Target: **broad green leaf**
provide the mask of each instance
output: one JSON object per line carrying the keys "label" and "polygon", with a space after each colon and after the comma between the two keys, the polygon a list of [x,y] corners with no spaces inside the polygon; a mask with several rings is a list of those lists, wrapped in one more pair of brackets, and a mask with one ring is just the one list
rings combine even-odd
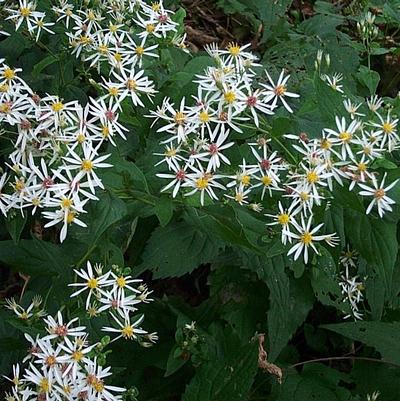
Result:
{"label": "broad green leaf", "polygon": [[349,378],[346,374],[321,364],[310,364],[305,366],[300,374],[289,372],[287,377],[284,381],[282,385],[276,385],[276,396],[275,400],[280,401],[298,401],[302,400],[325,401],[349,401],[351,394],[349,390],[343,384],[343,382],[349,382]]}
{"label": "broad green leaf", "polygon": [[210,263],[219,252],[221,244],[208,236],[195,227],[182,222],[169,224],[167,227],[159,227],[155,229],[146,246],[142,256],[142,264],[137,267],[136,274],[148,269],[154,272],[154,278],[178,277],[191,272],[203,263]]}
{"label": "broad green leaf", "polygon": [[303,323],[313,305],[313,295],[310,286],[304,279],[290,279],[285,270],[286,260],[283,256],[276,256],[278,257],[261,259],[258,269],[258,273],[261,279],[268,285],[270,292],[270,308],[268,312],[268,331],[269,361],[275,361],[294,333],[299,325]]}
{"label": "broad green leaf", "polygon": [[225,341],[225,355],[211,355],[211,360],[203,364],[196,372],[195,376],[187,386],[181,401],[244,401],[248,400],[249,393],[258,367],[257,362],[257,343],[253,342],[243,346],[238,346],[238,343],[228,342],[229,338],[220,338],[219,341]]}
{"label": "broad green leaf", "polygon": [[360,66],[360,68],[357,74],[357,78],[360,82],[361,83],[368,88],[371,95],[375,94],[380,78],[379,73],[375,71],[371,70],[364,66]]}
{"label": "broad green leaf", "polygon": [[53,55],[48,55],[47,57],[43,58],[40,62],[35,65],[32,71],[32,76],[33,78],[37,78],[38,76],[42,71],[44,69],[48,66],[58,61],[58,58]]}
{"label": "broad green leaf", "polygon": [[162,196],[156,201],[155,208],[155,213],[160,222],[161,226],[164,227],[168,224],[171,219],[173,215],[173,205],[172,200],[168,197]]}
{"label": "broad green leaf", "polygon": [[23,217],[19,212],[14,215],[9,214],[9,215],[6,220],[6,223],[7,229],[11,237],[15,243],[16,244],[18,244],[21,235],[26,223],[27,219],[27,213],[24,213]]}
{"label": "broad green leaf", "polygon": [[354,340],[359,341],[367,345],[375,348],[381,355],[384,360],[388,361],[400,366],[400,344],[399,340],[400,326],[400,322],[387,323],[389,322],[362,321],[357,322],[352,322],[324,325],[320,327],[337,333]]}
{"label": "broad green leaf", "polygon": [[61,246],[34,238],[31,240],[21,240],[17,246],[13,241],[0,241],[0,261],[17,271],[23,272],[32,276],[47,275],[60,275],[69,270],[70,266],[76,262],[82,254],[83,248],[81,245],[71,241]]}

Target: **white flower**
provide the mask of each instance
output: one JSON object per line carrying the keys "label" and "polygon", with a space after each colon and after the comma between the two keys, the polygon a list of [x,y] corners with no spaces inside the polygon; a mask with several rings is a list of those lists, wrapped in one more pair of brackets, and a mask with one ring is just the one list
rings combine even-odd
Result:
{"label": "white flower", "polygon": [[57,338],[63,341],[67,336],[76,337],[81,336],[85,334],[85,326],[72,327],[73,323],[77,322],[79,318],[75,318],[66,323],[64,321],[62,315],[60,311],[58,311],[55,319],[50,315],[45,318],[44,321],[47,325],[46,329],[50,335],[45,336],[42,340],[47,340]]}
{"label": "white flower", "polygon": [[[113,333],[118,333],[119,335],[112,340],[114,341],[118,339],[122,338],[130,340],[134,339],[136,340],[140,335],[147,334],[147,332],[139,327],[144,318],[143,314],[139,318],[132,322],[131,323],[130,317],[127,311],[122,312],[122,316],[118,317],[113,314],[111,314],[114,320],[117,324],[118,328],[112,327],[103,327],[101,331]],[[122,317],[122,321],[120,320]]]}
{"label": "white flower", "polygon": [[266,74],[270,83],[271,84],[259,84],[267,89],[266,96],[264,100],[266,103],[272,100],[271,108],[274,108],[279,100],[283,103],[284,107],[291,113],[294,112],[284,98],[287,97],[295,98],[300,96],[300,95],[287,91],[286,84],[291,75],[284,76],[284,71],[283,69],[280,75],[276,84],[273,81],[271,77],[267,71],[265,71]]}
{"label": "white flower", "polygon": [[68,286],[75,287],[82,287],[72,294],[71,293],[71,297],[75,297],[88,289],[88,294],[86,302],[86,308],[90,307],[89,306],[91,297],[93,294],[96,295],[101,292],[102,287],[108,285],[108,280],[110,272],[106,273],[102,275],[95,275],[90,261],[87,261],[87,272],[83,269],[73,271],[86,282],[80,283],[72,283]]}
{"label": "white flower", "polygon": [[297,260],[303,252],[304,262],[306,265],[308,261],[309,249],[310,246],[318,255],[318,251],[313,243],[319,241],[324,241],[330,243],[326,241],[328,238],[329,242],[335,234],[325,235],[314,235],[319,231],[323,224],[318,224],[315,228],[311,229],[312,220],[312,216],[310,216],[306,224],[302,215],[301,220],[301,225],[294,221],[293,222],[293,227],[296,229],[297,233],[287,232],[288,236],[297,241],[295,245],[291,247],[287,255],[294,254],[294,260]]}
{"label": "white flower", "polygon": [[363,190],[359,192],[360,195],[365,196],[372,196],[373,198],[366,210],[366,214],[370,213],[374,205],[376,205],[378,209],[378,213],[381,218],[384,214],[387,211],[391,212],[392,210],[391,204],[392,206],[396,202],[387,196],[387,192],[391,189],[398,183],[400,179],[397,179],[390,184],[386,188],[384,187],[387,174],[386,172],[379,186],[377,179],[372,175],[372,187],[360,183],[358,184]]}

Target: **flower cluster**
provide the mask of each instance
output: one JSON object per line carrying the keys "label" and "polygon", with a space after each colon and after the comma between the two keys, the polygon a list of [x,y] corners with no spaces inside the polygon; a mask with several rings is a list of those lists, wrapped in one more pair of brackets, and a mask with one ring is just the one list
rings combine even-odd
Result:
{"label": "flower cluster", "polygon": [[340,263],[344,270],[341,275],[339,283],[343,297],[343,302],[349,304],[351,310],[351,314],[347,314],[344,318],[345,319],[352,317],[356,320],[363,320],[363,313],[359,309],[359,304],[363,303],[364,297],[363,293],[364,287],[364,283],[359,280],[359,276],[350,274],[353,271],[357,271],[357,262],[358,260],[356,251],[352,251],[348,248],[342,255],[340,258]]}
{"label": "flower cluster", "polygon": [[24,334],[30,345],[28,354],[22,361],[28,365],[21,371],[19,364],[13,367],[13,377],[7,379],[13,383],[12,392],[6,395],[6,401],[13,401],[22,400],[29,401],[33,400],[52,401],[68,400],[107,401],[117,401],[122,399],[122,394],[126,389],[106,384],[105,379],[112,375],[111,368],[101,366],[96,356],[96,348],[102,348],[100,344],[89,344],[85,326],[76,326],[78,317],[66,322],[60,311],[55,317],[49,316],[44,318],[47,334],[43,336],[37,335],[34,339],[28,334]]}
{"label": "flower cluster", "polygon": [[[185,49],[184,37],[177,34],[177,23],[172,20],[173,12],[164,7],[162,0],[149,5],[144,0],[124,0],[116,2],[101,0],[89,6],[89,2],[80,2],[60,0],[52,7],[53,15],[48,15],[43,11],[37,10],[37,1],[19,0],[9,4],[5,0],[5,10],[9,15],[5,18],[15,23],[15,31],[25,27],[28,33],[38,42],[43,30],[50,34],[56,33],[50,28],[60,22],[64,24],[66,36],[73,51],[78,57],[85,52],[85,60],[94,60],[91,64],[96,64],[100,59],[104,60],[108,58],[117,69],[126,62],[132,63],[132,58],[139,59],[158,46],[146,49],[145,45],[154,39],[166,39],[168,34],[170,43]],[[87,53],[92,53],[89,57]]]}
{"label": "flower cluster", "polygon": [[65,103],[57,96],[48,95],[42,98],[35,94],[23,79],[18,76],[20,69],[13,69],[0,60],[0,122],[5,128],[4,132],[13,144],[15,149],[9,156],[9,172],[2,175],[0,181],[0,210],[5,216],[10,209],[19,209],[21,213],[27,208],[31,208],[34,215],[38,210],[43,210],[42,216],[49,221],[45,227],[61,224],[60,241],[65,239],[69,225],[73,223],[85,227],[87,225],[77,217],[85,211],[84,207],[89,200],[97,200],[96,189],[104,187],[97,171],[112,166],[104,161],[110,156],[100,154],[100,148],[103,143],[108,141],[115,145],[114,138],[118,135],[124,138],[126,129],[118,121],[118,113],[110,109],[103,99],[90,99],[89,103],[84,106],[75,101]]}
{"label": "flower cluster", "polygon": [[98,316],[103,312],[107,312],[112,319],[111,326],[102,327],[102,331],[119,334],[113,341],[121,338],[138,341],[141,346],[148,347],[158,340],[157,333],[149,333],[141,328],[140,326],[144,319],[144,314],[138,315],[138,304],[151,302],[154,299],[148,298],[151,293],[141,279],[134,279],[129,275],[130,269],[113,265],[111,270],[103,272],[103,266],[96,264],[93,268],[91,264],[88,260],[86,269],[75,270],[76,275],[84,281],[70,284],[69,286],[79,288],[70,297],[74,297],[82,293],[87,292],[85,307],[90,317],[94,317]]}
{"label": "flower cluster", "polygon": [[[157,110],[152,112],[151,117],[162,124],[157,133],[169,135],[160,142],[165,148],[165,153],[155,153],[163,158],[155,165],[164,165],[170,170],[156,175],[170,181],[161,191],[171,190],[174,198],[181,190],[186,197],[200,192],[200,202],[204,206],[206,193],[213,201],[218,199],[217,193],[222,191],[225,197],[242,205],[247,203],[254,211],[261,211],[266,197],[278,198],[278,213],[266,215],[274,221],[268,224],[280,227],[282,243],[292,245],[288,253],[298,259],[302,253],[307,264],[310,248],[319,253],[314,242],[323,241],[332,247],[338,242],[335,234],[317,235],[323,224],[313,225],[314,206],[330,207],[327,200],[333,197],[335,186],[348,185],[349,190],[359,189],[359,195],[373,198],[366,211],[367,215],[376,206],[379,216],[392,209],[393,200],[388,196],[388,191],[397,184],[398,179],[385,187],[385,176],[379,183],[376,172],[370,170],[371,165],[386,152],[390,152],[399,147],[398,120],[392,117],[390,111],[385,115],[378,113],[383,101],[375,96],[367,100],[366,104],[355,104],[349,99],[343,100],[344,110],[349,113],[350,121],[343,117],[336,117],[336,129],[325,128],[319,137],[312,139],[305,133],[284,135],[287,139],[294,140],[293,148],[296,153],[286,149],[279,139],[269,135],[266,117],[272,116],[280,102],[290,114],[292,110],[286,99],[299,96],[287,90],[288,77],[282,72],[275,83],[267,71],[268,83],[260,82],[254,70],[257,66],[256,57],[243,46],[231,43],[226,50],[220,50],[214,45],[205,48],[217,64],[197,77],[198,90],[194,106],[188,106],[184,97],[177,108],[167,97]],[[257,129],[267,135],[248,143],[251,157],[243,160],[233,172],[228,154],[233,154],[239,142],[232,140],[233,132],[239,139],[243,129]],[[273,143],[276,139],[291,163],[279,155]],[[368,114],[361,113],[362,108],[369,110]],[[368,115],[368,121],[359,120]]]}

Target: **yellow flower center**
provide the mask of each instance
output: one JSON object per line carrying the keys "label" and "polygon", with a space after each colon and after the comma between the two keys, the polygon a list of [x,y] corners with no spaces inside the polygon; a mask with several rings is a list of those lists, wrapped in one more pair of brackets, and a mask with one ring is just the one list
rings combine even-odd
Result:
{"label": "yellow flower center", "polygon": [[9,68],[8,68],[3,71],[3,77],[7,80],[12,80],[16,75],[14,70]]}
{"label": "yellow flower center", "polygon": [[358,166],[358,171],[361,172],[365,172],[367,169],[367,165],[364,163],[359,163]]}
{"label": "yellow flower center", "polygon": [[117,96],[119,91],[117,87],[110,87],[108,90],[110,96],[116,97]]}
{"label": "yellow flower center", "polygon": [[266,175],[262,177],[261,180],[264,185],[264,186],[268,186],[272,184],[273,181],[272,178]]}
{"label": "yellow flower center", "polygon": [[94,289],[98,287],[98,280],[95,278],[91,278],[87,280],[87,287],[90,289]]}
{"label": "yellow flower center", "polygon": [[67,220],[66,218],[67,224],[71,224],[74,221],[76,213],[71,211],[68,211],[67,216]]}
{"label": "yellow flower center", "polygon": [[112,23],[109,27],[110,32],[114,33],[117,32],[118,28],[118,26],[113,24]]}
{"label": "yellow flower center", "polygon": [[50,384],[48,379],[43,377],[40,381],[39,383],[39,387],[41,391],[41,392],[48,393],[50,389]]}
{"label": "yellow flower center", "polygon": [[99,53],[103,54],[107,54],[108,52],[108,47],[104,44],[100,44],[102,45],[99,45],[97,49]]}
{"label": "yellow flower center", "polygon": [[377,189],[374,194],[374,197],[379,200],[383,198],[385,196],[385,192],[383,188],[379,189]]}
{"label": "yellow flower center", "polygon": [[299,196],[302,201],[307,201],[309,198],[309,194],[306,192],[301,192],[300,191]]}
{"label": "yellow flower center", "polygon": [[352,138],[352,134],[346,131],[339,133],[339,139],[344,143],[349,143]]}
{"label": "yellow flower center", "polygon": [[209,184],[209,180],[205,177],[202,177],[196,180],[196,186],[198,189],[203,190],[207,188]]}
{"label": "yellow flower center", "polygon": [[137,87],[137,82],[133,79],[128,79],[126,83],[127,88],[131,90],[135,90]]}
{"label": "yellow flower center", "polygon": [[155,29],[155,28],[154,24],[147,24],[146,27],[146,31],[149,33],[153,33]]}
{"label": "yellow flower center", "polygon": [[79,38],[79,42],[83,45],[85,46],[91,43],[92,41],[93,40],[89,37],[85,35],[81,35]]}
{"label": "yellow flower center", "polygon": [[53,366],[56,362],[56,357],[53,355],[51,355],[47,357],[45,363],[49,366]]}
{"label": "yellow flower center", "polygon": [[242,175],[241,182],[244,186],[248,186],[250,184],[251,178],[249,175],[244,175],[243,177]]}
{"label": "yellow flower center", "polygon": [[80,350],[76,350],[78,351],[73,352],[71,356],[73,360],[78,361],[79,361],[83,358],[83,354]]}
{"label": "yellow flower center", "polygon": [[229,91],[224,94],[224,98],[226,102],[226,103],[231,104],[236,100],[236,95],[233,91]]}
{"label": "yellow flower center", "polygon": [[239,55],[240,53],[240,47],[237,43],[231,42],[233,43],[229,43],[228,48],[229,53],[233,56],[235,57]]}
{"label": "yellow flower center", "polygon": [[137,46],[135,50],[136,53],[139,57],[143,55],[145,51],[145,49],[141,46]]}
{"label": "yellow flower center", "polygon": [[28,319],[28,315],[26,311],[22,312],[19,316],[19,318],[23,320],[27,320]]}
{"label": "yellow flower center", "polygon": [[132,338],[134,333],[134,328],[130,325],[128,325],[122,328],[121,333],[123,337],[124,338],[128,338],[128,339]]}
{"label": "yellow flower center", "polygon": [[40,204],[40,199],[38,198],[33,198],[32,201],[32,205],[37,206],[41,205]]}
{"label": "yellow flower center", "polygon": [[108,126],[102,126],[102,133],[103,137],[108,137],[110,132],[109,133],[109,129]]}
{"label": "yellow flower center", "polygon": [[91,10],[89,10],[88,15],[88,19],[92,21],[96,19],[94,12]]}
{"label": "yellow flower center", "polygon": [[311,184],[318,182],[319,178],[318,174],[314,171],[311,171],[307,173],[306,177],[307,181]]}
{"label": "yellow flower center", "polygon": [[172,157],[176,155],[177,153],[176,149],[174,148],[170,148],[172,149],[168,149],[164,154],[166,154],[164,155],[168,157]]}
{"label": "yellow flower center", "polygon": [[64,104],[61,102],[60,101],[53,103],[51,106],[52,110],[55,112],[59,112],[64,108]]}
{"label": "yellow flower center", "polygon": [[122,276],[121,276],[116,279],[116,281],[117,285],[121,288],[125,287],[126,285],[126,279]]}
{"label": "yellow flower center", "polygon": [[160,3],[152,3],[151,8],[152,6],[152,10],[156,12],[159,11],[161,6],[160,7]]}
{"label": "yellow flower center", "polygon": [[331,141],[327,140],[329,139],[324,138],[321,142],[321,147],[322,149],[327,150],[331,148]]}
{"label": "yellow flower center", "polygon": [[310,232],[307,231],[303,233],[300,238],[300,242],[307,246],[311,244],[313,239],[313,238]]}
{"label": "yellow flower center", "polygon": [[25,18],[29,17],[29,16],[31,12],[31,10],[29,8],[25,7],[21,7],[19,11],[20,11],[21,16]]}
{"label": "yellow flower center", "polygon": [[44,22],[40,20],[36,22],[36,25],[41,28],[43,28],[44,24]]}
{"label": "yellow flower center", "polygon": [[202,123],[205,123],[209,122],[210,118],[208,112],[206,111],[201,111],[199,114],[199,118]]}
{"label": "yellow flower center", "polygon": [[184,113],[179,111],[175,114],[174,119],[175,123],[179,125],[183,125],[184,124],[186,119],[186,115]]}
{"label": "yellow flower center", "polygon": [[279,224],[283,225],[287,225],[289,223],[290,219],[289,215],[285,213],[283,213],[279,215],[277,219],[279,223]]}
{"label": "yellow flower center", "polygon": [[11,107],[9,103],[2,103],[4,104],[0,104],[0,112],[6,114],[7,114],[11,111]]}
{"label": "yellow flower center", "polygon": [[76,138],[77,142],[80,144],[82,144],[86,139],[85,135],[83,133],[79,133]]}
{"label": "yellow flower center", "polygon": [[5,84],[1,84],[0,87],[0,92],[4,93],[8,92],[9,88],[9,85]]}
{"label": "yellow flower center", "polygon": [[71,199],[66,198],[62,199],[61,203],[61,207],[64,209],[71,208],[69,207],[73,206],[73,200]]}
{"label": "yellow flower center", "polygon": [[15,187],[16,191],[19,192],[23,191],[25,189],[25,185],[24,181],[20,180],[18,180],[17,182],[16,180]]}
{"label": "yellow flower center", "polygon": [[92,170],[93,168],[93,162],[91,160],[85,159],[83,159],[81,165],[81,169],[87,172]]}
{"label": "yellow flower center", "polygon": [[278,96],[283,96],[286,91],[286,87],[283,85],[279,85],[274,89],[274,93]]}
{"label": "yellow flower center", "polygon": [[103,392],[104,388],[104,384],[102,380],[96,379],[92,384],[92,385],[96,392],[100,393]]}
{"label": "yellow flower center", "polygon": [[240,193],[236,193],[235,197],[235,201],[240,202],[238,203],[243,202],[244,198],[244,195],[243,194],[239,192]]}
{"label": "yellow flower center", "polygon": [[394,130],[394,128],[393,124],[389,122],[385,122],[382,126],[382,128],[385,134],[392,134]]}

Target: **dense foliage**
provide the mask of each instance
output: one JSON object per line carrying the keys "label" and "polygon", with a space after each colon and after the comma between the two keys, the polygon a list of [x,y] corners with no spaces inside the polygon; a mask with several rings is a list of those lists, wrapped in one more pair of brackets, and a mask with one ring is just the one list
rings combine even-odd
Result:
{"label": "dense foliage", "polygon": [[141,0],[0,0],[0,265],[0,353],[1,395],[9,401],[58,400],[138,400],[229,401],[233,400],[324,401],[398,400],[400,389],[400,275],[398,222],[400,217],[400,137],[397,124],[400,113],[400,1],[194,0],[151,2]]}

